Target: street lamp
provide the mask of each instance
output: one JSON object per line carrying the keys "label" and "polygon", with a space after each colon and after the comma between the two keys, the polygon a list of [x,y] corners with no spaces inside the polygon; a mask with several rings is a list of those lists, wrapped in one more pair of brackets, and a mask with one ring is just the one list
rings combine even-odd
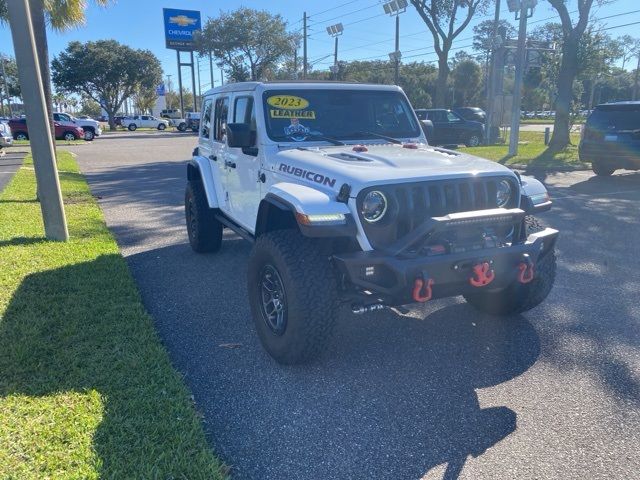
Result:
{"label": "street lamp", "polygon": [[407,0],[393,0],[382,5],[386,15],[395,16],[395,24],[396,28],[395,33],[395,51],[389,54],[390,60],[395,63],[395,67],[394,80],[395,84],[399,84],[399,70],[400,60],[402,55],[399,49],[399,15],[406,11],[408,4]]}
{"label": "street lamp", "polygon": [[334,80],[338,79],[337,78],[338,72],[338,37],[342,35],[344,30],[342,23],[340,23],[327,27],[327,33],[335,39],[334,60],[334,64],[332,69],[330,68],[333,74]]}

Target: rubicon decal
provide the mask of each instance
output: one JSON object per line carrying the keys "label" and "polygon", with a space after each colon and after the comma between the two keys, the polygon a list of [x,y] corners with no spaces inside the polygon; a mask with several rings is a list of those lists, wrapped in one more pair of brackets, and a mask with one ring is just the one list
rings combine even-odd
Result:
{"label": "rubicon decal", "polygon": [[325,176],[321,174],[310,171],[305,170],[297,167],[293,167],[286,164],[279,164],[279,171],[305,179],[319,184],[324,185],[331,187],[335,187],[336,180]]}

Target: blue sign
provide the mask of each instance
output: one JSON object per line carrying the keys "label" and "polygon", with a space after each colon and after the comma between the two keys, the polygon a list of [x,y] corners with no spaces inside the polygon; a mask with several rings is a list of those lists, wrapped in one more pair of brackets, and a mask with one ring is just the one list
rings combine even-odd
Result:
{"label": "blue sign", "polygon": [[173,9],[163,8],[164,16],[164,20],[166,47],[171,49],[191,51],[194,49],[194,33],[201,30],[201,15],[199,11]]}
{"label": "blue sign", "polygon": [[156,95],[161,96],[165,96],[165,85],[163,84],[161,84],[156,87]]}

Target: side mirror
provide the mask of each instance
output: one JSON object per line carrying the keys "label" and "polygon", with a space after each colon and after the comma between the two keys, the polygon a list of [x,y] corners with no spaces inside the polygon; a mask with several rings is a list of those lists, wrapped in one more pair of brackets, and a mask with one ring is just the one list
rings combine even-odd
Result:
{"label": "side mirror", "polygon": [[230,148],[248,148],[253,146],[255,142],[254,136],[249,123],[230,123],[226,125],[227,144]]}

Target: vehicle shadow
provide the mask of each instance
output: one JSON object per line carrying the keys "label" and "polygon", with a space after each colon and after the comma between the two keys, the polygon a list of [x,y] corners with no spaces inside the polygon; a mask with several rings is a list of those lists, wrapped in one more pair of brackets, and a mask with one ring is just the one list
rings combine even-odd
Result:
{"label": "vehicle shadow", "polygon": [[313,364],[286,368],[275,363],[260,346],[251,320],[246,291],[246,260],[251,246],[244,241],[226,241],[217,255],[194,255],[186,244],[147,251],[126,258],[174,364],[182,373],[204,415],[205,428],[214,448],[231,467],[234,478],[261,479],[298,478],[419,478],[432,469],[446,463],[446,479],[458,478],[468,456],[479,456],[517,429],[516,413],[506,406],[481,407],[475,389],[496,385],[519,376],[534,364],[540,353],[540,342],[534,327],[522,316],[500,319],[480,315],[465,304],[438,302],[405,316],[388,311],[369,316],[341,315],[334,340],[326,353]]}

